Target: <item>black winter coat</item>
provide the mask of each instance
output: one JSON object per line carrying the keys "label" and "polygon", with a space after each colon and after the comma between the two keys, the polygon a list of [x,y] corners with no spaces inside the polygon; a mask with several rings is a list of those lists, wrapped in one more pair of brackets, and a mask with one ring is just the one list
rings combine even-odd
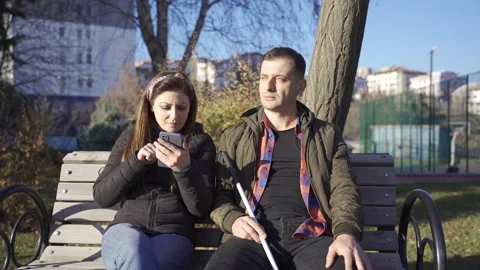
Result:
{"label": "black winter coat", "polygon": [[[216,150],[212,138],[205,132],[200,124],[196,124],[194,131],[190,137],[188,147],[191,158],[191,168],[183,173],[173,173],[171,169],[158,167],[156,162],[151,165],[142,165],[137,158],[136,153],[129,155],[125,161],[121,162],[123,152],[133,132],[134,125],[130,124],[117,140],[111,151],[107,164],[100,174],[93,187],[94,200],[100,207],[109,207],[121,202],[121,207],[110,225],[121,223],[129,223],[140,228],[147,233],[166,233],[184,235],[194,243],[194,216],[205,216],[208,212],[213,201],[214,169]],[[170,187],[172,180],[177,186],[172,192]],[[158,137],[158,126],[153,134]],[[157,139],[152,137],[152,142]]]}

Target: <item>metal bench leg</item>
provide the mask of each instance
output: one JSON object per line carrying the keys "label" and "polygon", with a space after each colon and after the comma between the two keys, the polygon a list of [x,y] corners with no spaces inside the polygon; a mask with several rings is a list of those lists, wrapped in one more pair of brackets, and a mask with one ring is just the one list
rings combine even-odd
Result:
{"label": "metal bench leg", "polygon": [[[48,229],[49,231],[50,218],[45,205],[38,192],[28,186],[19,184],[0,190],[0,203],[9,197],[15,194],[22,193],[27,194],[35,203],[37,209],[31,209],[18,218],[13,228],[10,238],[3,232],[0,235],[6,244],[7,250],[6,260],[4,263],[3,269],[8,269],[10,259],[17,268],[28,264],[36,260],[48,243]],[[28,217],[33,217],[40,226],[40,236],[35,253],[26,264],[20,264],[15,255],[15,242],[17,233],[20,227],[21,222]]]}
{"label": "metal bench leg", "polygon": [[[446,248],[444,234],[439,214],[436,206],[430,195],[425,191],[421,189],[416,189],[409,193],[403,205],[400,218],[398,236],[399,252],[403,267],[408,270],[408,266],[406,245],[408,224],[411,223],[415,232],[416,240],[417,255],[416,270],[423,269],[423,260],[425,247],[428,244],[432,250],[437,270],[446,270]],[[432,233],[433,240],[429,238],[421,238],[420,229],[417,220],[411,215],[412,207],[417,199],[419,199],[427,209],[429,223]]]}

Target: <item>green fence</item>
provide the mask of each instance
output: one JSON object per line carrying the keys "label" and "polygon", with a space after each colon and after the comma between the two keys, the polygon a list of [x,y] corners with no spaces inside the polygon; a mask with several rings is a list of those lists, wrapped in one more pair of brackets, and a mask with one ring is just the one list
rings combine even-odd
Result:
{"label": "green fence", "polygon": [[[365,99],[360,106],[360,123],[359,142],[362,147],[360,151],[370,153],[391,153],[395,158],[397,171],[404,173],[445,173],[449,169],[459,173],[480,173],[480,72],[436,83],[422,89],[409,89],[402,94],[387,96],[375,95],[366,95]],[[434,87],[441,90],[439,95],[429,95]]]}

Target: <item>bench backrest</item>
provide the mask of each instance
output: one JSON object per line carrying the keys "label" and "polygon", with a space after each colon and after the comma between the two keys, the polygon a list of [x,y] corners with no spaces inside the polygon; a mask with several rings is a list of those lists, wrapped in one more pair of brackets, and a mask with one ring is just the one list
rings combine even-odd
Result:
{"label": "bench backrest", "polygon": [[[53,223],[50,232],[49,245],[42,254],[41,261],[100,261],[100,245],[103,232],[116,213],[118,206],[107,209],[100,208],[93,202],[92,187],[99,173],[106,163],[110,152],[80,152],[68,153],[64,158],[53,211]],[[353,169],[353,174],[360,188],[364,210],[364,221],[366,228],[361,245],[365,250],[372,251],[369,256],[376,269],[401,269],[398,251],[397,235],[395,231],[396,221],[396,209],[395,176],[392,156],[384,154],[351,154]],[[206,263],[218,244],[222,233],[209,221],[198,221],[196,225],[197,235],[197,240],[195,264],[200,268]]]}

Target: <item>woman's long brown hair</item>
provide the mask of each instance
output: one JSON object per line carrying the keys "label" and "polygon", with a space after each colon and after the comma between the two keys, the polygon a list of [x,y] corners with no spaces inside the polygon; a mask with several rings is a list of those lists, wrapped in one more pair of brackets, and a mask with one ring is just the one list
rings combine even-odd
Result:
{"label": "woman's long brown hair", "polygon": [[[140,100],[138,107],[134,130],[126,146],[122,156],[122,161],[126,160],[129,155],[139,150],[147,144],[152,142],[152,136],[151,131],[153,126],[157,124],[154,114],[151,108],[157,96],[164,92],[169,91],[182,92],[188,96],[190,103],[190,108],[186,123],[179,132],[180,133],[185,136],[190,134],[193,130],[196,119],[198,104],[194,88],[186,76],[176,71],[166,71],[158,74],[149,82]],[[146,90],[153,86],[149,99],[146,98]],[[159,80],[157,80],[161,77],[165,77]]]}

